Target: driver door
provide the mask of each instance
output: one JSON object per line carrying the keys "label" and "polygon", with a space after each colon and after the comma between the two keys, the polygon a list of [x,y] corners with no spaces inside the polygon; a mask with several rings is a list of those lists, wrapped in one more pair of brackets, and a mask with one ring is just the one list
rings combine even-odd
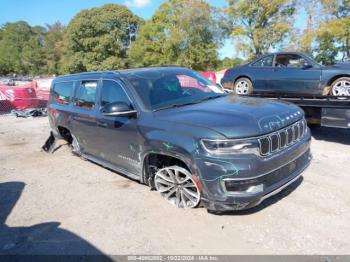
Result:
{"label": "driver door", "polygon": [[288,54],[278,54],[275,59],[274,66],[274,70],[271,82],[272,87],[275,92],[287,93],[294,94],[312,94],[316,92],[320,82],[321,69],[313,65],[309,62],[303,57],[297,54]]}
{"label": "driver door", "polygon": [[97,119],[97,125],[98,135],[95,139],[99,141],[99,147],[101,148],[99,157],[108,162],[122,169],[138,175],[140,158],[139,154],[141,145],[140,144],[139,134],[137,124],[138,119],[136,117],[118,116],[107,116],[102,114],[102,108],[109,103],[116,102],[124,102],[132,105],[132,102],[128,95],[124,90],[123,83],[117,80],[102,80],[102,83],[100,95],[100,108]]}

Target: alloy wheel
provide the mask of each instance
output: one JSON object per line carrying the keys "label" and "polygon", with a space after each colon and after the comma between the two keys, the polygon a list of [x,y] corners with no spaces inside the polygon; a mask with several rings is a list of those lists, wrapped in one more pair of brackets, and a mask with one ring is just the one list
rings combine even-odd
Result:
{"label": "alloy wheel", "polygon": [[350,81],[344,80],[340,80],[335,83],[332,88],[332,95],[335,96],[350,96]]}
{"label": "alloy wheel", "polygon": [[248,94],[249,88],[249,84],[248,82],[244,80],[240,80],[240,81],[236,83],[235,89],[237,94],[246,95]]}
{"label": "alloy wheel", "polygon": [[194,208],[199,204],[200,200],[200,192],[189,171],[185,169],[178,166],[172,166],[170,167],[166,167],[159,170],[156,172],[154,180],[156,189],[160,192],[163,198],[173,205],[177,206],[179,208]]}

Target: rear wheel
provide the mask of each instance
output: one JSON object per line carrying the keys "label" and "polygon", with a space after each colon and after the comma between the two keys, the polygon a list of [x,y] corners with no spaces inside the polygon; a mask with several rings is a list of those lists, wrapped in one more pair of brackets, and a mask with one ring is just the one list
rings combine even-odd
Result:
{"label": "rear wheel", "polygon": [[241,95],[249,95],[253,93],[253,85],[249,78],[241,77],[243,78],[239,78],[235,83],[235,85],[234,90],[236,94]]}
{"label": "rear wheel", "polygon": [[338,79],[337,79],[333,82],[331,86],[331,90],[330,94],[334,96],[350,96],[350,78],[348,77],[342,77]]}
{"label": "rear wheel", "polygon": [[191,173],[186,169],[176,165],[162,168],[157,171],[154,178],[154,183],[157,190],[165,200],[179,208],[193,208],[199,205],[200,199],[200,191],[195,181],[192,177]]}

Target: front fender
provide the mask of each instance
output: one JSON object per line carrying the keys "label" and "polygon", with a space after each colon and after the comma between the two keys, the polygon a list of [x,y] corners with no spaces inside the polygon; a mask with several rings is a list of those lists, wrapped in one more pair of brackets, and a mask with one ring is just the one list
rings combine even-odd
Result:
{"label": "front fender", "polygon": [[194,138],[183,136],[180,137],[165,131],[159,130],[155,130],[147,133],[145,140],[144,149],[141,154],[142,166],[144,168],[144,162],[147,156],[152,153],[156,154],[160,154],[170,156],[178,159],[184,162],[190,170],[192,174],[198,176],[197,168],[195,164],[194,157],[199,154],[200,146],[199,142]]}

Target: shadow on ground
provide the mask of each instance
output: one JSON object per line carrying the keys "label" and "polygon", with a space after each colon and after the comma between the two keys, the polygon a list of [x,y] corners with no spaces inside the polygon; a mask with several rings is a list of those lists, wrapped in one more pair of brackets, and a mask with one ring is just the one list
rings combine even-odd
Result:
{"label": "shadow on ground", "polygon": [[60,224],[59,222],[48,222],[26,227],[10,227],[5,224],[7,218],[18,201],[25,186],[24,182],[8,182],[4,183],[0,183],[0,254],[3,255],[94,255],[100,259],[99,261],[112,261],[94,246],[79,236],[65,229],[59,228]]}
{"label": "shadow on ground", "polygon": [[317,127],[311,127],[311,133],[313,138],[317,140],[322,140],[326,141],[339,143],[347,145],[350,145],[350,129],[335,128],[325,127],[315,126]]}
{"label": "shadow on ground", "polygon": [[266,199],[259,205],[255,207],[245,210],[230,211],[222,212],[209,212],[215,215],[236,215],[234,216],[243,215],[250,215],[258,212],[276,203],[289,195],[300,186],[303,181],[303,177],[301,177],[293,183],[282,190],[281,192]]}

